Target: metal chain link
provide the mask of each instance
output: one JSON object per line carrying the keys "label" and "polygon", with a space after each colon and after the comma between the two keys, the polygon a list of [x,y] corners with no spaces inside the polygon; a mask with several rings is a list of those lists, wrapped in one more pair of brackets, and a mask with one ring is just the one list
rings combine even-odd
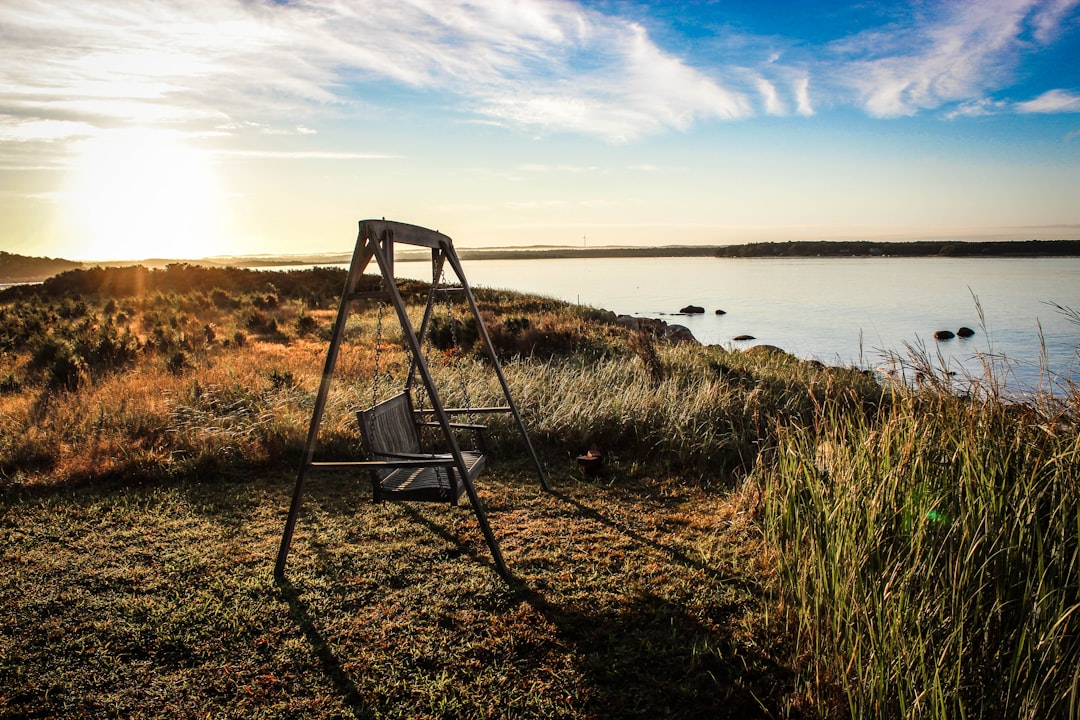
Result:
{"label": "metal chain link", "polygon": [[373,407],[377,404],[380,367],[380,362],[382,335],[383,309],[384,304],[380,299],[378,304],[376,324],[376,330],[374,360],[372,392],[372,401],[371,406]]}
{"label": "metal chain link", "polygon": [[[454,350],[454,360],[458,374],[464,406],[467,411],[466,417],[469,424],[474,422],[471,399],[466,382],[463,363],[464,353],[460,347],[457,326],[451,310],[450,296],[447,292],[445,306],[451,329],[452,346]],[[445,266],[444,266],[440,283],[445,287]]]}

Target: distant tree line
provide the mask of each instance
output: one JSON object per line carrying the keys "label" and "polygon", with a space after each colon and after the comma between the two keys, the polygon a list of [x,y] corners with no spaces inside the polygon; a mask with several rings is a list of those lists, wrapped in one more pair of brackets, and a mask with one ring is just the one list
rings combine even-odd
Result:
{"label": "distant tree line", "polygon": [[[1080,256],[1080,240],[1028,240],[984,242],[944,241],[882,242],[864,241],[789,241],[717,246],[687,246],[490,249],[462,249],[458,255],[467,260],[632,257],[842,257],[879,255],[909,257],[1019,257]],[[143,265],[86,268],[86,264],[59,259],[28,257],[0,251],[0,282],[30,282],[54,276],[46,281],[46,291],[103,292],[119,296],[138,294],[150,290],[181,292],[224,287],[239,291],[254,291],[266,283],[267,275],[247,268],[216,265],[211,267],[183,262],[171,263],[164,268],[149,269]],[[272,281],[282,295],[291,296],[301,284],[306,287],[324,281],[337,283],[334,293],[339,294],[345,270],[313,267],[309,270],[276,272]],[[314,273],[310,275],[293,275],[292,272]]]}
{"label": "distant tree line", "polygon": [[1080,256],[1080,240],[1055,240],[1049,241],[1028,240],[1022,241],[967,242],[949,241],[876,242],[868,241],[795,241],[772,243],[754,243],[724,246],[717,249],[715,254],[720,257],[840,257],[880,255],[906,257],[1017,257]]}

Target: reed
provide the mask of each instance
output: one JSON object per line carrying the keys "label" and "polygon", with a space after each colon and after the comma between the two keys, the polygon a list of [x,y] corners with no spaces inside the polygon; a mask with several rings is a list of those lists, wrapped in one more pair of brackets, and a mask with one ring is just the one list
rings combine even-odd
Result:
{"label": "reed", "polygon": [[1080,448],[1076,426],[1066,415],[1047,416],[1031,406],[1012,405],[995,396],[966,400],[933,387],[915,390],[897,385],[881,413],[859,413],[826,399],[810,424],[781,427],[775,465],[760,468],[755,478],[763,487],[766,535],[776,547],[782,599],[797,638],[804,691],[822,715],[848,712],[854,717],[925,718],[980,717],[1076,717],[1080,707],[1080,488],[1077,459]]}

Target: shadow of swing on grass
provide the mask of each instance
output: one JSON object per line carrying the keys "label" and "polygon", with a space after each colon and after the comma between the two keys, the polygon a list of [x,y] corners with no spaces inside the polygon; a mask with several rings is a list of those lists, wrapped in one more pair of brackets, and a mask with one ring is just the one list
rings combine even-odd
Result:
{"label": "shadow of swing on grass", "polygon": [[342,701],[356,720],[369,720],[378,716],[368,708],[362,697],[358,688],[311,616],[310,609],[301,597],[296,587],[286,579],[277,579],[276,584],[282,598],[288,606],[290,618],[294,621],[315,655],[323,672],[340,696]]}
{"label": "shadow of swing on grass", "polygon": [[[429,649],[448,663],[439,671],[448,673],[463,694],[480,692],[464,667],[479,654],[498,667],[507,684],[529,685],[534,676],[569,668],[573,679],[572,705],[583,715],[602,717],[757,717],[781,714],[776,702],[790,691],[792,675],[765,652],[729,631],[745,611],[741,597],[754,590],[746,580],[648,535],[647,521],[638,529],[603,509],[618,501],[602,488],[590,485],[581,490],[597,502],[577,496],[573,487],[542,495],[524,511],[492,505],[495,526],[517,524],[516,533],[504,529],[520,570],[508,588],[479,579],[458,561],[463,555],[483,565],[492,562],[481,551],[475,531],[460,513],[435,513],[411,504],[367,505],[344,536],[345,545],[331,541],[312,544],[318,572],[337,576],[332,593],[335,605],[324,612],[361,612],[347,621],[326,616],[325,625],[340,630],[319,632],[321,610],[306,609],[306,636],[345,703],[364,696],[381,706],[395,700],[379,695],[378,680],[359,670],[355,676],[338,658],[386,646],[427,634],[433,649],[420,643],[405,653],[406,666]],[[595,589],[583,588],[574,573],[588,570],[563,551],[553,553],[554,564],[535,562],[542,555],[552,554],[550,545],[532,547],[545,528],[558,545],[567,534],[590,532],[622,547],[634,562],[667,562],[690,583],[703,579],[708,586],[735,588],[740,591],[717,599],[703,610],[685,587],[650,587],[639,578],[620,578],[617,565],[599,567]],[[320,536],[333,538],[338,519],[350,511],[337,495],[315,491]],[[423,685],[428,670],[420,663],[394,672]],[[378,606],[410,608],[405,617],[382,617]],[[411,556],[416,544],[423,544],[423,558]],[[367,680],[365,695],[356,688]],[[294,589],[293,601],[304,602]],[[383,621],[398,628],[377,627]],[[379,662],[397,662],[385,656]]]}

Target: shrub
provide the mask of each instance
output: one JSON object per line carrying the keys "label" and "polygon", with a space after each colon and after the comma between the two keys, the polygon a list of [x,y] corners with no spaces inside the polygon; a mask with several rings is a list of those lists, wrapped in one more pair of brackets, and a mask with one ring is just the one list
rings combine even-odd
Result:
{"label": "shrub", "polygon": [[219,288],[214,288],[210,295],[210,302],[217,308],[223,310],[232,309],[237,306],[231,295],[225,291]]}
{"label": "shrub", "polygon": [[276,293],[267,293],[253,298],[252,303],[257,309],[266,310],[277,308],[279,304],[279,299]]}
{"label": "shrub", "polygon": [[269,376],[269,378],[273,387],[278,389],[295,384],[295,380],[292,372],[288,370],[280,371],[276,368],[273,368]]}
{"label": "shrub", "polygon": [[319,329],[319,322],[313,317],[306,314],[302,314],[295,320],[295,326],[298,334],[302,336],[316,334]]}
{"label": "shrub", "polygon": [[51,386],[72,391],[76,390],[86,377],[88,368],[84,359],[78,354],[70,343],[61,341],[54,345],[51,359],[47,362],[46,375],[46,381]]}
{"label": "shrub", "polygon": [[187,369],[191,367],[190,361],[184,352],[178,350],[172,354],[166,364],[167,369],[174,374],[181,374]]}
{"label": "shrub", "polygon": [[19,392],[22,387],[22,383],[15,377],[14,373],[9,372],[0,379],[0,393],[5,394],[11,394]]}

